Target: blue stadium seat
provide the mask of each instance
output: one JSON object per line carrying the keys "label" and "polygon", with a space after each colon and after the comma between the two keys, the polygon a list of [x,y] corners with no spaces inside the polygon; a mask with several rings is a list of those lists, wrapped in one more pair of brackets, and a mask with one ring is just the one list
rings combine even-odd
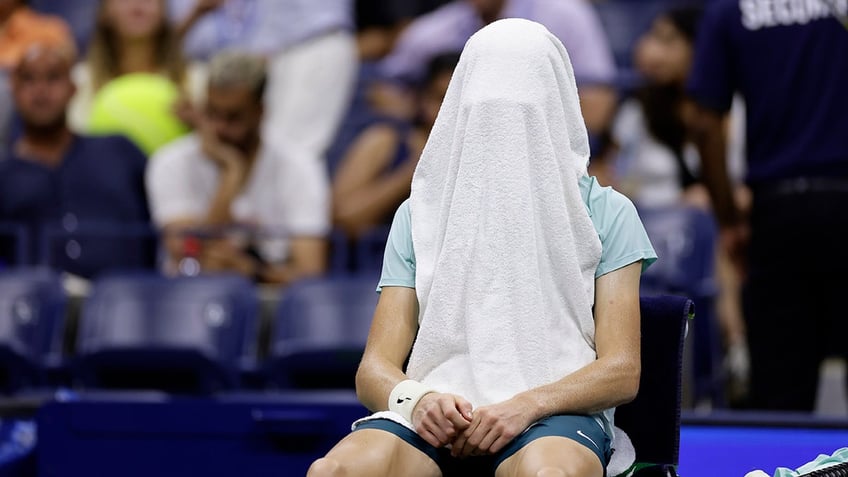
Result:
{"label": "blue stadium seat", "polygon": [[24,224],[9,222],[0,222],[0,269],[12,266],[19,267],[26,265],[30,254],[30,239],[29,232]]}
{"label": "blue stadium seat", "polygon": [[690,296],[699,310],[699,319],[693,322],[693,353],[692,370],[694,377],[693,397],[696,401],[700,399],[711,399],[714,405],[724,405],[723,392],[721,382],[721,340],[716,311],[717,287],[715,269],[717,238],[717,226],[711,214],[700,209],[689,207],[670,207],[653,209],[640,209],[639,214],[659,258],[642,276],[642,296],[667,293]]}
{"label": "blue stadium seat", "polygon": [[108,276],[94,283],[92,293],[84,303],[79,325],[74,373],[77,382],[89,388],[132,389],[157,389],[174,393],[201,394],[237,387],[240,369],[256,357],[258,299],[254,285],[243,278],[229,275],[212,275],[190,278],[167,278],[156,275],[139,273]]}
{"label": "blue stadium seat", "polygon": [[378,273],[381,272],[386,244],[390,230],[390,226],[377,226],[366,232],[358,239],[356,246],[356,262],[357,270],[363,272],[373,271]]}
{"label": "blue stadium seat", "polygon": [[43,223],[40,227],[38,259],[39,264],[92,279],[105,272],[119,272],[145,270],[151,271],[155,269],[158,247],[158,231],[152,224],[144,222],[129,223],[93,221],[85,222],[72,221],[63,223]]}
{"label": "blue stadium seat", "polygon": [[[304,475],[311,462],[325,453],[350,431],[350,423],[368,413],[351,391],[320,391],[292,390],[268,393],[225,392],[214,399],[194,398],[175,399],[161,394],[83,392],[47,403],[38,414],[39,436],[38,467],[41,476],[119,475],[123,477],[200,475],[207,476],[249,475],[253,476]],[[692,302],[682,296],[642,297],[642,369],[639,394],[634,401],[617,409],[616,424],[627,432],[635,446],[637,462],[645,465],[633,477],[676,477],[680,423],[681,363],[685,323],[693,312]],[[301,321],[330,319],[336,323],[325,327],[324,350],[339,342],[345,350],[349,344],[364,346],[364,316],[369,316],[374,303],[363,303],[362,297],[374,300],[373,291],[355,290],[358,285],[365,287],[370,280],[328,280],[296,285],[281,308],[293,311],[309,309],[300,315]],[[321,327],[315,323],[313,334]],[[350,306],[343,305],[350,298]]]}
{"label": "blue stadium seat", "polygon": [[353,388],[354,376],[364,348],[378,296],[375,290],[378,280],[376,274],[362,274],[353,276],[337,276],[304,281],[293,284],[283,295],[277,311],[272,335],[270,354],[267,365],[270,382],[283,388]]}
{"label": "blue stadium seat", "polygon": [[0,391],[8,393],[47,384],[47,370],[62,363],[62,336],[64,325],[66,297],[58,276],[45,269],[15,269],[0,271]]}

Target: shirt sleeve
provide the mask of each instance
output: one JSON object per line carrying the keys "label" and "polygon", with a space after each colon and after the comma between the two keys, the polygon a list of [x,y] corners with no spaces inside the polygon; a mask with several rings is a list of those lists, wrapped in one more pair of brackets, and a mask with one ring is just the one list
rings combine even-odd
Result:
{"label": "shirt sleeve", "polygon": [[480,22],[470,13],[472,8],[464,2],[453,2],[417,18],[403,31],[393,49],[378,65],[377,73],[381,79],[405,86],[414,85],[424,77],[429,61],[435,56],[442,53],[462,50],[466,40],[478,28],[475,22]]}
{"label": "shirt sleeve", "polygon": [[162,148],[149,160],[145,177],[147,195],[151,217],[155,225],[162,227],[176,220],[189,219],[203,216],[207,210],[203,198],[194,193],[190,187],[193,177],[190,158],[183,155],[192,153],[184,148],[183,139]]}
{"label": "shirt sleeve", "polygon": [[411,288],[415,288],[415,277],[416,265],[412,240],[409,203],[407,199],[398,209],[394,217],[386,244],[381,277],[377,289],[379,293],[384,286],[395,286]]}
{"label": "shirt sleeve", "polygon": [[[602,200],[602,204],[597,204],[593,209],[593,217],[602,245],[602,256],[595,274],[596,278],[641,260],[643,271],[657,260],[657,256],[639,216],[637,210],[632,202],[622,194],[610,189]],[[601,211],[596,210],[597,205],[601,205]]]}
{"label": "shirt sleeve", "polygon": [[690,74],[687,86],[687,90],[691,97],[700,105],[722,113],[729,111],[731,106],[734,92],[736,87],[732,75],[732,60],[734,53],[728,33],[730,25],[733,19],[734,7],[738,14],[738,5],[729,2],[715,1],[708,6],[700,25],[696,43],[692,70]]}
{"label": "shirt sleeve", "polygon": [[378,64],[378,72],[381,78],[404,85],[411,85],[423,77],[428,59],[432,54],[425,37],[426,29],[423,24],[412,23],[400,37],[392,51]]}

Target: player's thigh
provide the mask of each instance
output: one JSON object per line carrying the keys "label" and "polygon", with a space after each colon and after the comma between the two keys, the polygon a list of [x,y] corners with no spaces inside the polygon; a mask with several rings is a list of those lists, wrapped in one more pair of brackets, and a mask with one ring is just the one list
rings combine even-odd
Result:
{"label": "player's thigh", "polygon": [[396,435],[379,429],[363,429],[351,433],[342,440],[322,458],[314,462],[310,468],[307,477],[333,477],[337,476],[354,477],[406,476],[415,477],[440,477],[441,473],[438,466],[431,458]]}
{"label": "player's thigh", "polygon": [[552,436],[547,436],[533,440],[521,449],[501,463],[496,470],[495,477],[603,477],[604,471],[601,462],[596,454],[585,446],[569,438]]}

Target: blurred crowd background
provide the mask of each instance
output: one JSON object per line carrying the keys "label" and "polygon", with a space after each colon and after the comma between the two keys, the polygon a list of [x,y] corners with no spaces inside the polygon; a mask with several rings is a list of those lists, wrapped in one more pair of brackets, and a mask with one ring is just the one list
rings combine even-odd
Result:
{"label": "blurred crowd background", "polygon": [[[409,195],[411,179],[465,41],[480,27],[499,18],[522,17],[541,22],[563,41],[573,63],[592,147],[590,174],[627,195],[637,206],[661,259],[644,281],[644,293],[684,293],[697,300],[699,347],[693,361],[693,406],[814,410],[820,363],[827,357],[845,355],[845,343],[823,346],[819,335],[802,337],[803,311],[795,325],[751,323],[744,313],[742,286],[750,272],[739,257],[749,229],[740,226],[752,206],[752,185],[771,171],[753,159],[772,143],[782,148],[823,145],[807,153],[825,158],[812,169],[777,173],[779,179],[816,177],[805,190],[847,191],[848,153],[844,139],[848,104],[835,86],[847,78],[846,1],[835,0],[309,0],[0,0],[0,267],[49,266],[78,284],[115,271],[145,269],[175,275],[237,273],[267,287],[284,287],[296,281],[332,274],[379,273],[384,244],[395,209]],[[739,35],[723,22],[730,8],[751,31],[777,25],[795,25],[758,41],[765,50],[783,49],[768,59],[743,57],[756,47],[734,48]],[[751,363],[775,360],[765,349],[786,349],[786,343],[765,328],[782,328],[806,356],[804,366],[788,357],[751,382]],[[819,275],[819,269],[776,269],[789,288],[801,293],[796,281]],[[820,261],[814,253],[785,244],[772,245],[788,262]],[[803,380],[803,398],[775,401],[761,397]],[[759,68],[762,85],[747,80],[739,64]],[[791,104],[796,100],[810,107],[769,110],[769,102]],[[845,322],[844,310],[808,311]],[[786,118],[819,128],[824,138],[809,133]],[[805,138],[787,145],[775,139],[787,135]],[[778,378],[798,365],[802,377]],[[770,249],[755,240],[750,251]],[[814,24],[825,33],[803,33]]]}

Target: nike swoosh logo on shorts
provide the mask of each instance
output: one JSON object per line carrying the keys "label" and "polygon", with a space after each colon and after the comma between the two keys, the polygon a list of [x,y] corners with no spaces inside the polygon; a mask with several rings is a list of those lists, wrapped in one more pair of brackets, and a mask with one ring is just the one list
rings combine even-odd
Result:
{"label": "nike swoosh logo on shorts", "polygon": [[577,434],[586,439],[590,441],[596,448],[600,450],[599,446],[596,444],[594,440],[584,433],[583,432],[582,430],[578,430],[577,433]]}

